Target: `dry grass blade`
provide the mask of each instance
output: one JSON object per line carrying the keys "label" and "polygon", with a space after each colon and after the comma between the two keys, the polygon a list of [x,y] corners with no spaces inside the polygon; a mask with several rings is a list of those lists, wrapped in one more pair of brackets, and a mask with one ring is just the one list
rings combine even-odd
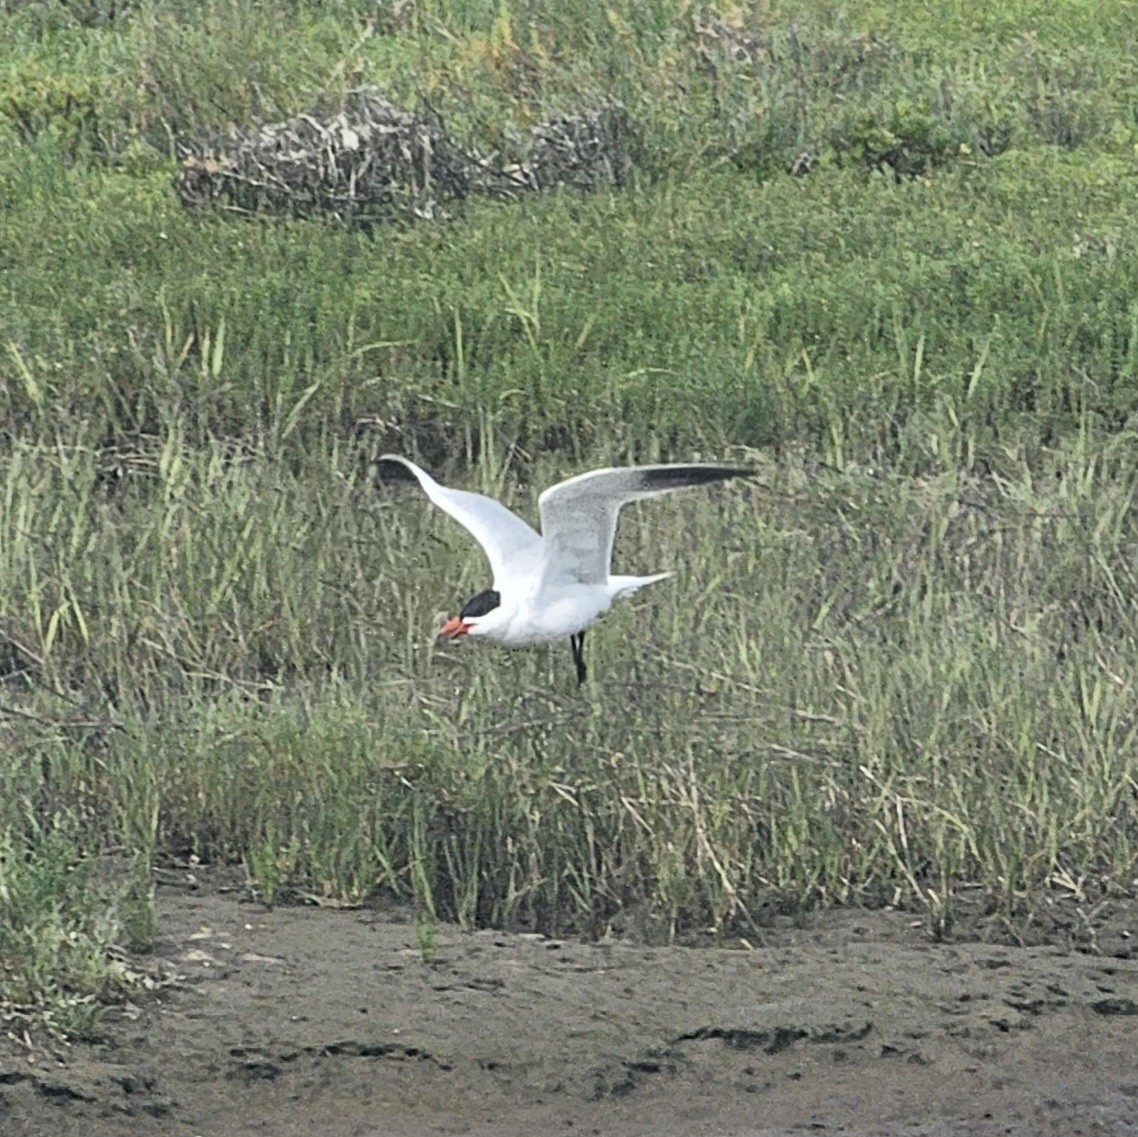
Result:
{"label": "dry grass blade", "polygon": [[413,113],[399,110],[373,89],[363,88],[347,92],[338,108],[320,104],[291,119],[245,133],[235,131],[230,138],[183,145],[184,157],[178,184],[179,195],[187,206],[217,205],[250,213],[260,212],[302,217],[324,215],[361,225],[400,218],[435,218],[444,202],[460,200],[468,194],[470,161],[450,140],[438,115],[425,106]]}
{"label": "dry grass blade", "polygon": [[447,206],[456,205],[473,193],[506,198],[565,185],[580,190],[623,184],[631,166],[629,144],[634,135],[630,118],[614,104],[556,116],[537,126],[516,143],[517,159],[486,158],[453,140],[440,114],[424,102],[414,113],[398,109],[373,88],[360,88],[347,92],[337,107],[321,103],[288,120],[247,131],[233,131],[230,137],[181,142],[183,160],[177,183],[178,196],[188,208],[216,207],[249,214],[264,213],[293,217],[328,216],[358,227],[386,221],[445,219]]}

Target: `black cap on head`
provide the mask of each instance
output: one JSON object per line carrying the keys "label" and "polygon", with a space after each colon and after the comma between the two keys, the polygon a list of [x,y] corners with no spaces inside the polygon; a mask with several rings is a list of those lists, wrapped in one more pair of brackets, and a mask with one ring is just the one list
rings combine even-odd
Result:
{"label": "black cap on head", "polygon": [[460,619],[484,616],[500,605],[500,592],[488,589],[481,592],[469,600],[458,614]]}

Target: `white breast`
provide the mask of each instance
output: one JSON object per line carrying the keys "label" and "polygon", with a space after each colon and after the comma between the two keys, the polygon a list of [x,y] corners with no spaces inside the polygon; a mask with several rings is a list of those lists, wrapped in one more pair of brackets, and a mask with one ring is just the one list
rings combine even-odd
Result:
{"label": "white breast", "polygon": [[523,597],[516,611],[505,624],[488,632],[485,637],[508,646],[527,646],[558,641],[583,631],[611,606],[612,594],[606,584],[567,584],[562,586],[546,587]]}

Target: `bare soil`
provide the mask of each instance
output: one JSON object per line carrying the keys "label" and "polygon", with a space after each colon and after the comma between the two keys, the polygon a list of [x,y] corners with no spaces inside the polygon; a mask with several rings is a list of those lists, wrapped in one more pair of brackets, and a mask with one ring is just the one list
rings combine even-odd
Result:
{"label": "bare soil", "polygon": [[0,1134],[4,1137],[187,1137],[391,1135],[680,1134],[1026,1135],[1138,1134],[1138,959],[1131,958],[1138,907],[1118,907],[1096,929],[1092,955],[1061,942],[1025,948],[979,942],[935,943],[905,914],[840,910],[771,929],[750,949],[639,946],[623,940],[594,943],[439,927],[434,958],[425,961],[407,914],[297,907],[268,910],[234,890],[164,888],[158,956],[183,977],[146,1004],[113,1012],[103,1041],[51,1053],[0,1042]]}

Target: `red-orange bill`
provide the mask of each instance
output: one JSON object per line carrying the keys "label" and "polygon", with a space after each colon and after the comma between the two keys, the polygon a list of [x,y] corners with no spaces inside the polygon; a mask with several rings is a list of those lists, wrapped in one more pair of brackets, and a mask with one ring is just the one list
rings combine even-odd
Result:
{"label": "red-orange bill", "polygon": [[455,616],[446,621],[439,629],[437,633],[437,638],[455,638],[468,633],[469,627],[459,616]]}

